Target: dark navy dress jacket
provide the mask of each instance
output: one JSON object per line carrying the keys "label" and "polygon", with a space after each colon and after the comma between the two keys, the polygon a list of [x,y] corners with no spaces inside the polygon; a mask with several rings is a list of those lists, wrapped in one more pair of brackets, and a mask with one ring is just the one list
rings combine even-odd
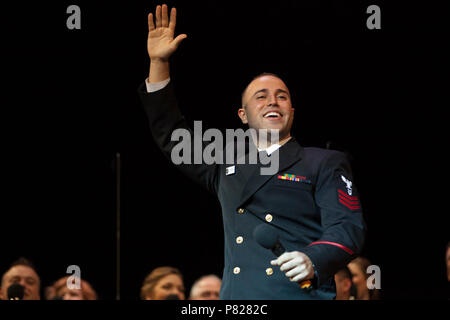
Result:
{"label": "dark navy dress jacket", "polygon": [[[230,164],[182,164],[177,166],[181,171],[216,195],[221,204],[225,239],[225,262],[221,292],[221,299],[333,299],[335,295],[334,273],[351,261],[363,246],[365,229],[358,192],[354,185],[350,165],[344,153],[318,148],[302,148],[295,139],[292,138],[270,156],[279,156],[279,171],[273,175],[260,175],[261,164],[234,164],[234,172],[229,170]],[[149,121],[150,128],[154,139],[165,155],[170,159],[172,149],[178,142],[170,140],[173,130],[180,128],[189,128],[178,107],[171,82],[165,88],[153,93],[147,93],[144,84],[139,87],[138,91]],[[298,283],[291,282],[277,266],[270,265],[270,261],[276,258],[271,251],[260,246],[253,238],[253,231],[259,224],[268,224],[278,233],[280,242],[287,251],[299,251],[305,253],[312,261],[315,271],[312,288],[306,290],[300,288]]]}

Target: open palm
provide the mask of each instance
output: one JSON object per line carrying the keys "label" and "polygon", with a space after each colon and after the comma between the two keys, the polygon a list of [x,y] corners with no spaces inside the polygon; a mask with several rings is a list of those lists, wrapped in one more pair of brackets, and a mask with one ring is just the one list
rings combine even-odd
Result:
{"label": "open palm", "polygon": [[177,48],[183,39],[187,38],[187,34],[180,34],[174,39],[175,28],[176,24],[176,9],[172,7],[169,21],[168,14],[168,10],[167,5],[158,6],[155,13],[155,23],[153,20],[153,15],[151,12],[148,16],[148,23],[149,29],[147,45],[148,54],[151,60],[162,60],[166,61]]}

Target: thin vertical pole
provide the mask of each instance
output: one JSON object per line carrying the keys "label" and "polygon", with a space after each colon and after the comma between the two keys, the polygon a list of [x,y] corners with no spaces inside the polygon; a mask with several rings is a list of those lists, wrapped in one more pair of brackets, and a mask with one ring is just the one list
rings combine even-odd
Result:
{"label": "thin vertical pole", "polygon": [[120,154],[118,151],[116,154],[116,300],[120,300],[120,219],[120,183],[121,169]]}

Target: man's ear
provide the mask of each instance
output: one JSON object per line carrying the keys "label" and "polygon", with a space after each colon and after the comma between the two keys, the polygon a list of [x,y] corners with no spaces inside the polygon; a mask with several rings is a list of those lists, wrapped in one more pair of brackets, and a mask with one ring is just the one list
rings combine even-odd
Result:
{"label": "man's ear", "polygon": [[246,112],[244,107],[243,107],[239,109],[238,110],[238,115],[241,120],[243,124],[248,124],[248,121]]}

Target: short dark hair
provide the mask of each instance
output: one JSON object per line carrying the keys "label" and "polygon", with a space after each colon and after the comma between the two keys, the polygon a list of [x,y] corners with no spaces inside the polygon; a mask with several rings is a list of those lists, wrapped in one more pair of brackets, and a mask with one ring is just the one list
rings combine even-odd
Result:
{"label": "short dark hair", "polygon": [[[284,82],[285,82],[280,76],[274,73],[267,72],[263,72],[255,76],[248,82],[246,87],[244,89],[241,94],[241,101],[243,100],[245,93],[250,83],[257,79],[261,77],[268,76],[276,77]],[[287,87],[287,84],[286,85]]]}
{"label": "short dark hair", "polygon": [[28,259],[24,257],[19,257],[19,258],[11,263],[10,268],[20,265],[22,266],[26,266],[36,271],[36,268],[34,264]]}

